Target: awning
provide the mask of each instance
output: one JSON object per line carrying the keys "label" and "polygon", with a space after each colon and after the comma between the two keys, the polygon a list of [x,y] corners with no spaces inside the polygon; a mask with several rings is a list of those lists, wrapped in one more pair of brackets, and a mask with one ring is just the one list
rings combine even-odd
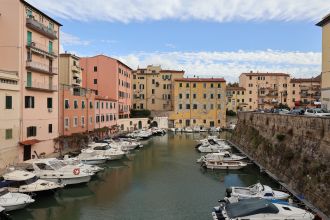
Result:
{"label": "awning", "polygon": [[26,140],[19,143],[22,145],[31,145],[41,142],[40,140],[34,139],[30,139],[32,140]]}

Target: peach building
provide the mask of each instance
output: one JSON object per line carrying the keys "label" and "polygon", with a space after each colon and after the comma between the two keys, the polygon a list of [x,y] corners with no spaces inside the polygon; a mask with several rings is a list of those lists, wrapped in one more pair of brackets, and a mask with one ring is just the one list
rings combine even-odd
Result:
{"label": "peach building", "polygon": [[129,118],[130,110],[132,106],[132,92],[131,87],[132,83],[132,69],[125,64],[118,60],[104,55],[96,55],[98,56],[81,58],[80,61],[81,66],[83,69],[82,76],[82,86],[85,88],[95,90],[97,95],[102,96],[102,99],[116,100],[118,103],[118,118]]}
{"label": "peach building", "polygon": [[79,63],[80,58],[71,53],[60,54],[59,64],[60,68],[59,79],[60,83],[59,106],[59,131],[60,135],[70,135],[74,133],[81,133],[90,131],[94,130],[95,125],[95,108],[94,104],[95,100],[95,93],[93,90],[87,89],[81,87],[82,83],[82,69]]}
{"label": "peach building", "polygon": [[20,91],[19,102],[23,104],[18,106],[19,110],[20,124],[19,137],[20,145],[18,153],[18,161],[31,159],[32,154],[49,153],[54,152],[54,144],[53,139],[58,136],[58,61],[59,39],[59,32],[61,24],[56,21],[30,4],[23,0],[4,0],[1,2],[0,17],[0,30],[7,30],[2,32],[0,40],[1,50],[0,69],[16,72],[18,73],[18,86]]}
{"label": "peach building", "polygon": [[118,115],[118,104],[117,100],[105,97],[100,96],[96,96],[95,99],[95,128],[100,128],[107,127],[111,128],[112,126],[117,125]]}
{"label": "peach building", "polygon": [[226,107],[227,105],[227,110],[230,111],[230,110],[235,112],[240,111],[245,111],[248,104],[245,101],[246,89],[242,87],[228,87],[227,85],[226,92],[227,100]]}
{"label": "peach building", "polygon": [[260,73],[252,71],[248,73],[242,73],[239,78],[239,86],[246,89],[245,94],[244,102],[247,104],[246,109],[248,110],[265,109],[269,109],[273,108],[280,103],[287,104],[288,102],[287,95],[288,97],[288,88],[290,81],[290,75],[285,73]]}

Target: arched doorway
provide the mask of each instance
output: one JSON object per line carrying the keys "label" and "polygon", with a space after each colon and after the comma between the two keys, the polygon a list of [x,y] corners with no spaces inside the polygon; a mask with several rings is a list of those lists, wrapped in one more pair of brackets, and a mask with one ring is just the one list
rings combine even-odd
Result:
{"label": "arched doorway", "polygon": [[150,127],[158,127],[158,123],[156,121],[152,121],[154,122],[151,122]]}
{"label": "arched doorway", "polygon": [[138,123],[138,128],[141,129],[142,129],[142,122],[140,120]]}

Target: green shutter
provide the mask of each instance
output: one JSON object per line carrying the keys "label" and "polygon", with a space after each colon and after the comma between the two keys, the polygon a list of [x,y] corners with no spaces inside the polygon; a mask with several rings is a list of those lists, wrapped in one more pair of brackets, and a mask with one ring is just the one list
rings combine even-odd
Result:
{"label": "green shutter", "polygon": [[27,87],[32,87],[32,73],[31,72],[27,72]]}
{"label": "green shutter", "polygon": [[6,96],[6,109],[12,109],[12,96]]}
{"label": "green shutter", "polygon": [[12,129],[7,129],[6,128],[5,133],[6,131],[5,136],[6,141],[8,139],[12,139]]}
{"label": "green shutter", "polygon": [[53,53],[53,42],[49,41],[49,53]]}
{"label": "green shutter", "polygon": [[27,44],[30,46],[32,42],[32,32],[28,31],[27,32]]}

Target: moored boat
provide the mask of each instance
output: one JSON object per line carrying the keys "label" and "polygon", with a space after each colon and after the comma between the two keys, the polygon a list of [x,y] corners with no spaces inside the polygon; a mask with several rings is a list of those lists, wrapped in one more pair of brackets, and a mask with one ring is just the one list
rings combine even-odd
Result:
{"label": "moored boat", "polygon": [[24,208],[28,205],[34,202],[35,200],[30,197],[29,195],[21,193],[16,193],[8,192],[10,191],[6,188],[1,188],[0,191],[0,206],[4,208],[6,212],[7,211],[11,211]]}
{"label": "moored boat", "polygon": [[244,168],[246,165],[247,167],[247,163],[239,161],[225,161],[227,162],[221,161],[206,161],[202,163],[202,166],[209,169],[215,169],[232,170],[236,170]]}
{"label": "moored boat", "polygon": [[246,156],[242,156],[234,154],[231,153],[227,151],[222,151],[224,152],[210,153],[205,155],[198,159],[197,162],[199,163],[207,161],[237,161],[242,160],[246,158]]}

